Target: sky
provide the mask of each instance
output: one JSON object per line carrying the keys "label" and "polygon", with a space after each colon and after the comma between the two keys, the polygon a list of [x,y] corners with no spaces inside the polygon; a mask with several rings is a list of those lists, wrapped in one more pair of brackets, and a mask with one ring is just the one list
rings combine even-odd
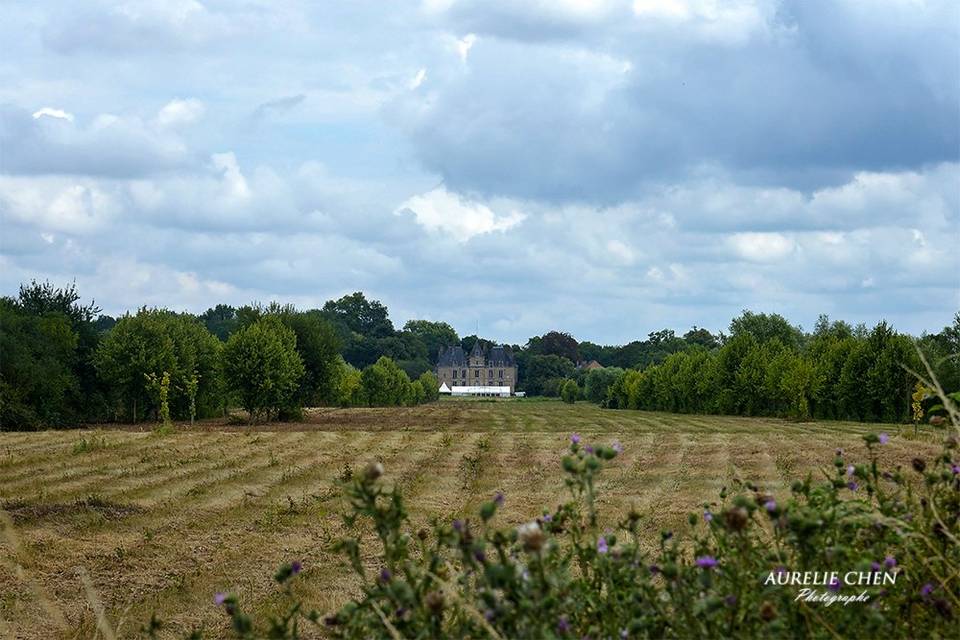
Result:
{"label": "sky", "polygon": [[854,323],[886,320],[905,332],[939,331],[960,307],[960,4],[954,0],[526,0],[428,0],[419,3],[180,0],[69,3],[7,0],[0,7],[0,292],[12,296],[29,279],[72,282],[111,315],[147,305],[199,312],[218,303],[289,302],[308,309],[358,289],[386,304],[397,327],[409,319],[447,320],[458,330],[516,343],[555,328],[605,345],[627,342],[662,328],[722,330],[742,309],[780,313],[809,330],[821,312]]}

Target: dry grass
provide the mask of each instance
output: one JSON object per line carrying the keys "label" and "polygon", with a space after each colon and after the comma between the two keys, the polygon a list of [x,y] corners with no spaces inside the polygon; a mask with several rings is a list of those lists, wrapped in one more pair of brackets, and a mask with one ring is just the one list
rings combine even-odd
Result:
{"label": "dry grass", "polygon": [[[322,611],[332,610],[357,587],[344,563],[327,551],[328,542],[342,534],[340,498],[334,480],[375,457],[385,464],[388,479],[401,483],[416,521],[467,514],[499,489],[508,496],[502,518],[516,524],[563,499],[558,463],[570,432],[577,431],[589,441],[622,441],[626,451],[601,483],[601,508],[608,516],[633,504],[649,515],[645,523],[651,542],[662,529],[685,530],[687,513],[716,498],[717,492],[735,478],[753,481],[783,496],[790,480],[830,463],[835,447],[863,456],[862,433],[885,430],[894,436],[882,452],[888,461],[906,465],[915,454],[932,450],[931,438],[895,437],[898,427],[844,423],[795,423],[773,420],[607,411],[585,404],[531,401],[448,401],[416,408],[390,409],[313,410],[304,423],[252,428],[211,421],[161,437],[134,426],[85,431],[0,434],[0,505],[13,523],[21,548],[15,557],[0,537],[0,555],[14,559],[0,564],[0,636],[23,638],[92,637],[98,634],[96,606],[87,595],[81,568],[87,572],[117,637],[132,637],[154,611],[167,623],[163,634],[176,638],[197,627],[209,637],[227,636],[226,620],[211,602],[215,591],[231,590],[248,602],[256,598],[267,609],[278,606],[271,577],[277,564],[299,558],[306,568],[296,588]],[[50,603],[64,613],[68,629],[59,631],[51,619]]]}

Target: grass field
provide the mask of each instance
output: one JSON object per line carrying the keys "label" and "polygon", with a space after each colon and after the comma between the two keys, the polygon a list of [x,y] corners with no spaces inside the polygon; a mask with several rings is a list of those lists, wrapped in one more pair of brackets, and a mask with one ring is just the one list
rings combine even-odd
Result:
{"label": "grass field", "polygon": [[[416,521],[467,515],[498,489],[507,495],[502,518],[516,524],[563,499],[559,460],[571,431],[580,432],[587,441],[621,441],[625,449],[599,486],[606,515],[634,504],[643,513],[651,544],[661,529],[686,530],[686,514],[710,500],[735,477],[755,482],[782,496],[792,480],[829,463],[837,446],[859,457],[866,455],[861,434],[886,430],[894,436],[882,452],[887,461],[909,464],[910,457],[934,449],[930,443],[895,436],[898,427],[847,423],[789,423],[780,420],[676,415],[628,411],[606,411],[582,402],[572,406],[550,401],[462,401],[410,408],[313,410],[303,423],[251,428],[211,422],[163,436],[128,426],[97,430],[0,434],[0,503],[13,521],[21,549],[15,554],[9,538],[0,544],[0,637],[32,638],[89,637],[96,635],[94,607],[79,575],[85,569],[119,637],[132,637],[154,611],[168,624],[163,633],[175,638],[198,626],[210,637],[227,636],[226,619],[211,602],[215,591],[234,590],[245,602],[257,597],[266,608],[278,606],[271,575],[278,564],[298,558],[306,567],[295,588],[323,612],[335,608],[357,588],[342,560],[326,551],[329,542],[340,535],[342,506],[335,479],[376,457],[384,463],[388,479],[401,483]],[[47,602],[66,616],[67,628],[58,630]],[[18,575],[11,557],[18,558],[26,573]]]}

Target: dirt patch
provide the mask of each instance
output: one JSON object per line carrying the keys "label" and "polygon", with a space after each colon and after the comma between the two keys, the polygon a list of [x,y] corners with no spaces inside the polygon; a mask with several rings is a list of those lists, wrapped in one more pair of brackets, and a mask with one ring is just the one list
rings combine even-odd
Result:
{"label": "dirt patch", "polygon": [[15,524],[54,520],[61,519],[80,514],[95,513],[108,520],[119,520],[125,517],[144,512],[143,508],[138,505],[121,503],[103,499],[96,496],[89,496],[72,502],[58,503],[41,503],[18,499],[0,502],[0,509],[9,513]]}

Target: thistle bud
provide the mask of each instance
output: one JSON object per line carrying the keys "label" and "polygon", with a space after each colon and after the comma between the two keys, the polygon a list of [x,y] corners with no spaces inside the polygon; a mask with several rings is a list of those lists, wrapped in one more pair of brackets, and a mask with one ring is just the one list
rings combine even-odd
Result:
{"label": "thistle bud", "polygon": [[367,465],[364,472],[365,478],[371,481],[379,479],[384,474],[384,466],[379,462],[374,461]]}
{"label": "thistle bud", "polygon": [[520,526],[517,530],[518,538],[526,551],[537,552],[541,550],[545,542],[545,537],[543,532],[537,522],[531,522]]}

